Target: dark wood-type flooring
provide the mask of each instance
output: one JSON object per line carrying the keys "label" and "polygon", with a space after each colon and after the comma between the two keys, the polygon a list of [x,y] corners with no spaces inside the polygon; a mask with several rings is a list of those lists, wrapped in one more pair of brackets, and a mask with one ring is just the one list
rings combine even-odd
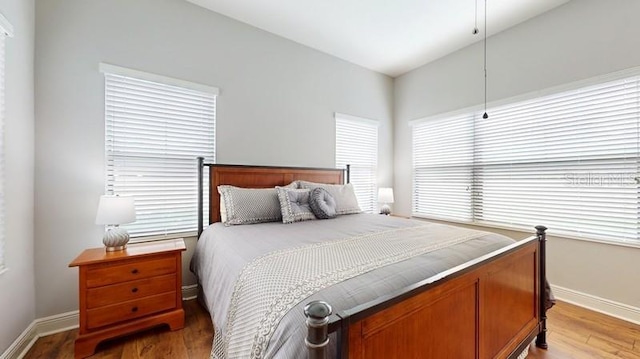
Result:
{"label": "dark wood-type flooring", "polygon": [[[625,358],[640,359],[640,326],[636,325],[565,303],[560,302],[549,312],[548,329],[549,350],[531,349],[527,359],[543,359]],[[131,359],[146,358],[151,359],[198,358],[209,358],[213,334],[212,326],[208,313],[201,308],[196,300],[184,301],[186,316],[185,328],[179,331],[172,332],[162,327],[101,343],[95,355],[89,358]],[[50,359],[73,358],[73,343],[78,330],[71,330],[38,339],[36,343],[26,355],[25,359],[43,358]]]}
{"label": "dark wood-type flooring", "polygon": [[[183,301],[185,312],[185,327],[181,330],[171,332],[166,325],[120,338],[106,341],[99,344],[95,354],[88,358],[95,359],[135,359],[139,358],[154,359],[209,358],[211,350],[213,335],[213,327],[208,313],[198,304],[197,300]],[[75,329],[41,338],[37,341],[24,358],[59,359],[70,359],[74,358],[73,344],[79,330]]]}
{"label": "dark wood-type flooring", "polygon": [[640,359],[640,326],[615,318],[562,302],[558,302],[556,306],[549,311],[547,323],[548,331],[547,339],[549,347],[547,351],[532,347],[527,358],[562,359],[602,358],[606,359],[619,358]]}

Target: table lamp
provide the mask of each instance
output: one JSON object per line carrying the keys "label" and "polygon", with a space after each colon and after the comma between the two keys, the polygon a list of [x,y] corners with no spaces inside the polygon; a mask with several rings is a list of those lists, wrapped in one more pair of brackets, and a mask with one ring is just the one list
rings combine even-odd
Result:
{"label": "table lamp", "polygon": [[380,209],[380,214],[390,215],[391,211],[389,204],[394,202],[393,188],[379,188],[378,193],[378,203],[382,203],[383,204]]}
{"label": "table lamp", "polygon": [[108,252],[124,250],[129,240],[129,233],[124,229],[119,227],[119,225],[134,222],[136,219],[134,201],[133,197],[128,196],[108,195],[104,195],[100,197],[95,223],[109,226],[103,237],[103,242]]}

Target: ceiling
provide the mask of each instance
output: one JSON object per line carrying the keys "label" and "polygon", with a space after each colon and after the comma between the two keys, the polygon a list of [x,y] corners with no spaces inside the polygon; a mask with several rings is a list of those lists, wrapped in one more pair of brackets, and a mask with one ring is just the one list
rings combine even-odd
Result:
{"label": "ceiling", "polygon": [[[474,36],[472,32],[475,21],[476,0],[186,0],[193,3],[264,30],[364,67],[395,77],[483,39],[485,1],[477,0],[479,34]],[[487,0],[487,29],[490,36],[563,4],[570,0]]]}

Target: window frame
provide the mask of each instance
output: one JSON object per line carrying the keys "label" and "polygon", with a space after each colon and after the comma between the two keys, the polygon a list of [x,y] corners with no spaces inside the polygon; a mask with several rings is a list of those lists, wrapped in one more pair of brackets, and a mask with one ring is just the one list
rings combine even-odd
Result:
{"label": "window frame", "polygon": [[[496,108],[558,94],[577,90],[619,80],[640,76],[640,66],[614,72],[539,90],[487,103],[486,108]],[[414,127],[429,121],[439,120],[467,115],[479,118],[484,111],[484,105],[477,105],[409,121],[412,135],[412,193],[415,193],[415,164],[413,160],[414,154]],[[593,236],[558,229],[550,228],[550,233],[559,237],[633,248],[640,248],[640,236],[634,240],[629,240],[609,238],[605,235]],[[474,217],[469,221],[438,217],[415,213],[415,195],[411,197],[411,209],[413,217],[477,226],[487,228],[492,228],[526,232],[530,232],[531,228],[525,226],[477,221]],[[637,203],[640,209],[640,197]],[[482,166],[474,164],[474,168]],[[476,182],[471,185],[476,186]],[[469,202],[472,207],[473,202]]]}
{"label": "window frame", "polygon": [[[105,106],[104,110],[105,130],[104,139],[105,137],[105,194],[115,194],[109,188],[109,148],[107,141],[109,132],[107,127],[109,123],[107,117],[109,116],[107,106],[108,99],[106,89],[109,75],[121,76],[140,81],[145,81],[161,85],[166,85],[190,91],[195,91],[214,96],[213,105],[213,120],[212,131],[209,135],[213,137],[213,145],[211,149],[213,153],[212,158],[206,158],[207,162],[215,163],[217,140],[215,142],[217,121],[217,106],[220,90],[216,87],[145,72],[127,68],[104,63],[99,63],[99,71],[104,75],[105,91],[104,96]],[[195,223],[193,229],[186,230],[178,232],[171,232],[162,234],[152,233],[148,229],[146,232],[131,236],[131,243],[186,237],[194,237],[197,233],[197,215],[193,215]],[[197,157],[206,155],[201,153],[193,157],[193,167],[194,173],[197,169]],[[197,196],[197,187],[195,184],[198,177],[194,175],[194,192]],[[193,210],[197,212],[195,205]],[[123,228],[128,228],[124,224]],[[140,218],[138,213],[137,217]]]}

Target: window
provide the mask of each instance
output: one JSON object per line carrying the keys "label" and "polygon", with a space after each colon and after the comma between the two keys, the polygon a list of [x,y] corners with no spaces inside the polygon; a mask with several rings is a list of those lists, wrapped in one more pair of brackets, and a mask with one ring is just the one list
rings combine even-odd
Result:
{"label": "window", "polygon": [[[208,163],[215,160],[215,122],[217,89],[209,87],[108,65],[101,63],[101,71],[105,73],[106,177],[106,193],[111,194],[131,195],[135,198],[137,222],[124,226],[132,237],[182,235],[195,232],[197,228],[197,156],[203,156]],[[209,197],[205,191],[205,199]]]}
{"label": "window", "polygon": [[3,140],[4,136],[5,110],[5,38],[13,36],[13,28],[3,15],[0,13],[0,271],[3,270],[5,262],[4,263],[5,254],[4,250],[5,238],[5,228],[4,181],[4,144]]}
{"label": "window", "polygon": [[640,77],[637,70],[634,75],[626,75],[589,85],[528,100],[490,108],[488,119],[481,119],[482,111],[470,111],[466,114],[417,122],[413,126],[413,215],[492,225],[530,228],[534,225],[544,224],[559,234],[635,244],[639,244],[640,196],[638,190],[640,122]]}
{"label": "window", "polygon": [[377,166],[378,144],[378,123],[374,121],[336,113],[335,115],[336,123],[336,166],[339,168],[345,168],[348,163],[350,166],[350,181],[354,187],[359,204],[362,210],[366,212],[373,212],[376,210],[377,194]]}

